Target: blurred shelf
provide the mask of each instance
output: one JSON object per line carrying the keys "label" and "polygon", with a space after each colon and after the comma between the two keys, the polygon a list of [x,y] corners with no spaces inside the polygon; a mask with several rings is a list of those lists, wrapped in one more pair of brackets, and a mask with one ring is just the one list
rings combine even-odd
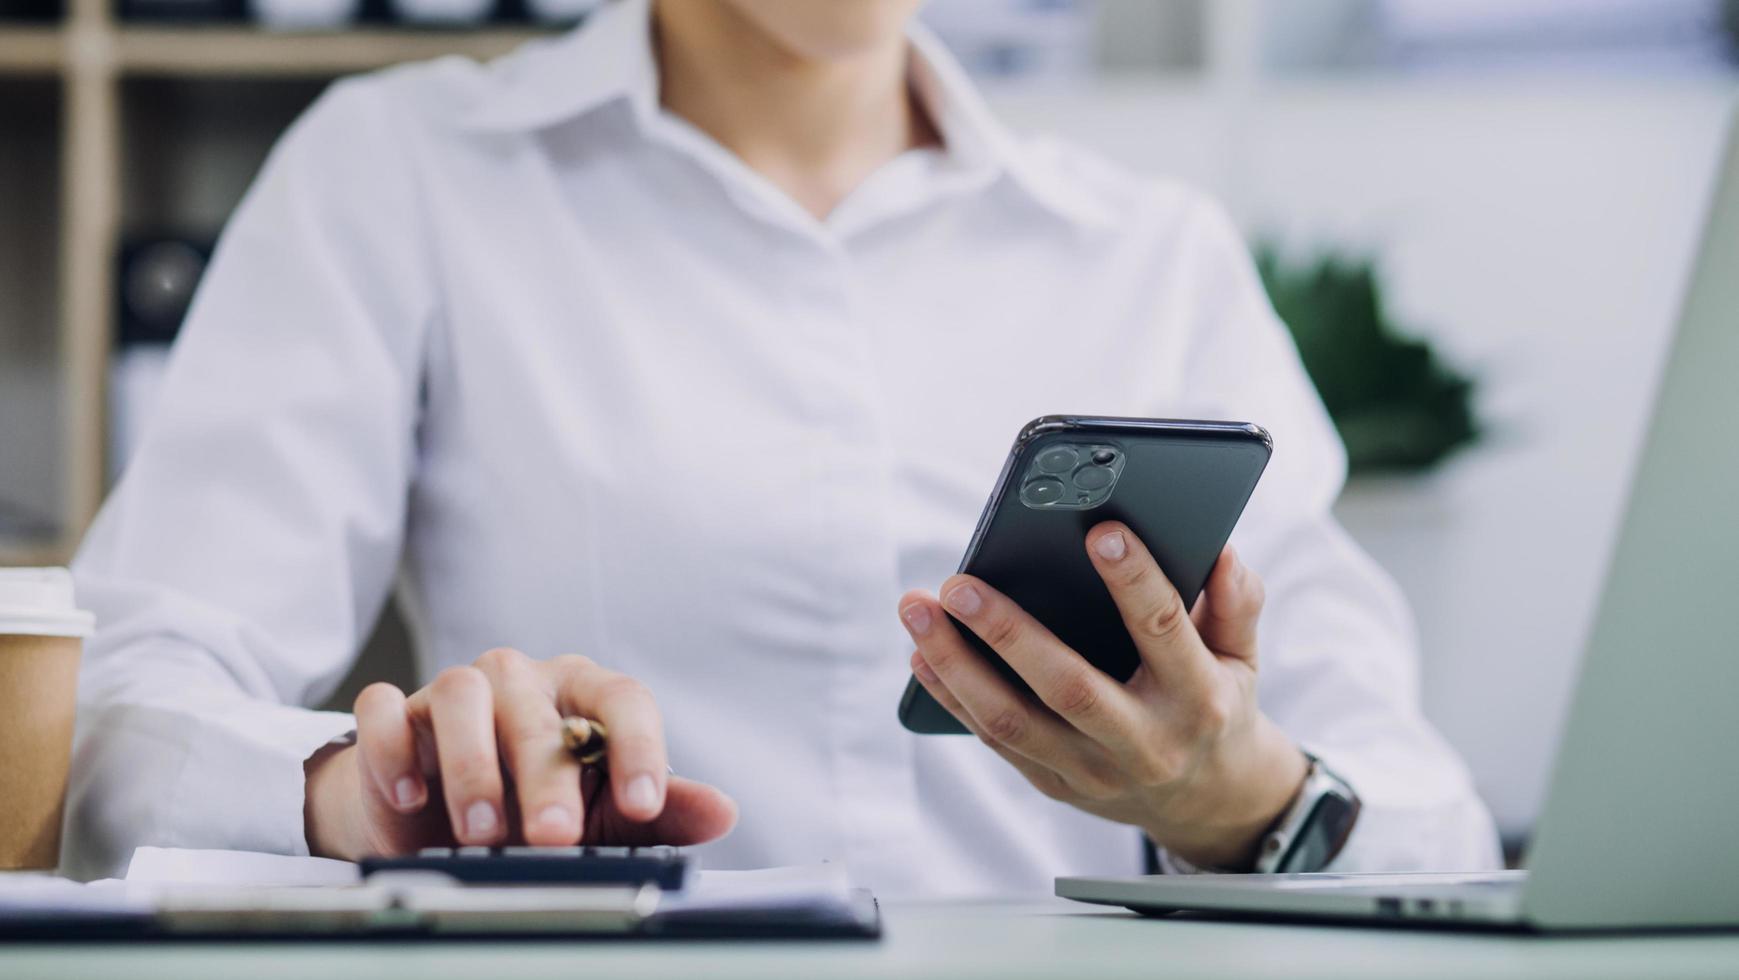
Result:
{"label": "blurred shelf", "polygon": [[[88,64],[123,75],[171,77],[283,77],[322,78],[455,54],[482,60],[501,56],[524,42],[556,33],[557,28],[497,27],[474,30],[444,30],[379,27],[315,33],[277,32],[242,26],[124,26],[107,27],[96,32]],[[56,75],[68,66],[70,30],[54,26],[0,25],[0,75]]]}
{"label": "blurred shelf", "polygon": [[379,68],[398,63],[456,54],[481,60],[496,57],[529,40],[550,35],[553,31],[526,26],[459,31],[371,28],[315,33],[274,32],[244,27],[213,27],[209,28],[124,26],[115,30],[117,70],[122,74],[183,77],[202,76],[241,77],[324,77]]}
{"label": "blurred shelf", "polygon": [[0,567],[33,567],[66,565],[70,560],[73,548],[70,542],[16,542],[0,541]]}
{"label": "blurred shelf", "polygon": [[64,33],[60,28],[52,26],[22,25],[9,24],[0,27],[0,75],[46,75],[59,73],[64,59],[65,43]]}
{"label": "blurred shelf", "polygon": [[0,537],[0,565],[62,564],[70,558],[79,537],[96,511],[106,488],[107,423],[104,411],[115,312],[114,257],[123,213],[123,130],[128,104],[122,92],[127,78],[325,80],[341,75],[454,54],[482,60],[497,57],[530,40],[553,35],[564,28],[539,25],[497,25],[474,30],[367,26],[329,32],[276,32],[245,25],[120,24],[113,19],[111,0],[67,0],[65,21],[58,24],[0,23],[0,80],[27,78],[58,81],[58,192],[45,185],[20,190],[28,194],[55,193],[59,203],[58,274],[52,288],[59,300],[58,357],[65,384],[60,400],[63,510],[54,520],[68,531],[59,538]]}

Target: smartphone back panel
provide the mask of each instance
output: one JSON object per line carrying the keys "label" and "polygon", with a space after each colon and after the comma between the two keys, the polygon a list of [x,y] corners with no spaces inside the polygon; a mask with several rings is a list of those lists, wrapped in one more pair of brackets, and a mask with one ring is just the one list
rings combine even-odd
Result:
{"label": "smartphone back panel", "polygon": [[[1241,423],[1047,416],[1027,425],[1017,440],[960,567],[1007,595],[1088,660],[1118,680],[1128,680],[1140,659],[1115,605],[1085,550],[1087,530],[1106,520],[1124,521],[1145,544],[1185,601],[1194,604],[1270,458],[1271,443],[1259,426]],[[913,680],[902,699],[900,718],[906,727],[918,733],[964,733],[965,729]],[[1005,662],[965,627],[955,623],[967,640],[1021,691],[1031,691]]]}

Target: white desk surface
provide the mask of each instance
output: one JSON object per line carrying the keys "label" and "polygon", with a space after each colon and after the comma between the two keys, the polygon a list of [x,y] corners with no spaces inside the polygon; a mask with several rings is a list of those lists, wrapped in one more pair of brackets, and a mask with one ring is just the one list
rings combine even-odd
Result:
{"label": "white desk surface", "polygon": [[0,977],[40,980],[80,977],[127,980],[202,978],[261,980],[295,976],[485,980],[609,977],[613,980],[728,978],[984,977],[999,980],[1032,977],[1156,977],[1415,978],[1639,978],[1739,976],[1739,934],[1562,938],[1143,919],[1111,908],[1102,910],[1058,901],[1046,904],[884,904],[885,936],[880,942],[580,942],[187,944],[139,945],[0,945]]}

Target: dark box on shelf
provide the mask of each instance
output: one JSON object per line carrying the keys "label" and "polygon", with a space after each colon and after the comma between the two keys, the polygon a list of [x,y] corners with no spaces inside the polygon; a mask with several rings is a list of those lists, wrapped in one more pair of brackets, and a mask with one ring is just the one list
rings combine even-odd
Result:
{"label": "dark box on shelf", "polygon": [[120,21],[133,22],[177,23],[238,22],[247,20],[246,0],[115,0],[115,15]]}
{"label": "dark box on shelf", "polygon": [[63,0],[0,0],[0,22],[51,22],[61,20],[64,10]]}
{"label": "dark box on shelf", "polygon": [[213,249],[213,236],[160,234],[131,236],[121,246],[117,266],[118,323],[116,339],[120,348],[148,344],[168,344],[174,340]]}

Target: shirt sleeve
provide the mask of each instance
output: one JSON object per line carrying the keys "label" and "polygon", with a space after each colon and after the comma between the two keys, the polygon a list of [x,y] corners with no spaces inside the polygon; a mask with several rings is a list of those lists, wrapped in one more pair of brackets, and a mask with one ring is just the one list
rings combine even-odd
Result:
{"label": "shirt sleeve", "polygon": [[1274,441],[1273,457],[1232,542],[1264,580],[1268,598],[1260,623],[1259,698],[1273,720],[1355,789],[1364,805],[1352,835],[1331,869],[1344,871],[1479,870],[1499,866],[1495,827],[1462,761],[1424,716],[1420,705],[1417,644],[1411,616],[1397,587],[1339,526],[1330,511],[1345,480],[1345,452],[1286,330],[1272,309],[1241,237],[1223,212],[1203,204],[1196,209],[1190,241],[1191,282],[1199,286],[1198,315],[1183,364],[1184,402],[1194,417],[1253,421],[1269,429]]}
{"label": "shirt sleeve", "polygon": [[143,441],[73,562],[80,600],[99,620],[85,651],[63,869],[79,878],[116,874],[139,844],[304,853],[303,763],[316,748],[353,727],[349,715],[313,711],[342,678],[378,614],[397,569],[416,449],[423,351],[435,297],[417,229],[416,176],[396,145],[395,120],[372,81],[335,85],[284,137],[226,229],[182,332]]}

